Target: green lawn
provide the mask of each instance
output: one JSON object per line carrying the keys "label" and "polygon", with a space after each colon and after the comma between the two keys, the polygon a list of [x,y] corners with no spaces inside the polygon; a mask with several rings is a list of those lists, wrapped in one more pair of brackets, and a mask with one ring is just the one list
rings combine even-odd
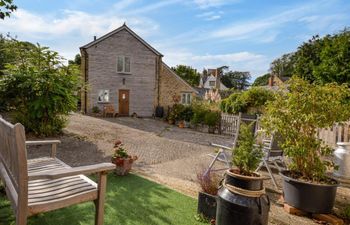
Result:
{"label": "green lawn", "polygon": [[[170,224],[187,225],[203,224],[196,221],[194,217],[196,212],[197,201],[189,197],[163,186],[135,175],[129,175],[125,177],[117,177],[113,174],[108,175],[108,182],[105,209],[105,225],[118,225],[116,224],[126,225],[130,224],[135,225],[153,225]],[[28,224],[33,225],[86,225],[94,224],[94,206],[92,202],[90,202],[34,216],[29,218]],[[9,203],[1,193],[0,196],[0,225],[14,224],[14,217]]]}

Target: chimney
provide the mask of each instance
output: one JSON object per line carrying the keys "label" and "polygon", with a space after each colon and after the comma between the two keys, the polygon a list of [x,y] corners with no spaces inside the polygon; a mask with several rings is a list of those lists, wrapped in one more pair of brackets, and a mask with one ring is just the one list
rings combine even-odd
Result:
{"label": "chimney", "polygon": [[94,37],[94,41],[96,41],[97,37],[95,35]]}

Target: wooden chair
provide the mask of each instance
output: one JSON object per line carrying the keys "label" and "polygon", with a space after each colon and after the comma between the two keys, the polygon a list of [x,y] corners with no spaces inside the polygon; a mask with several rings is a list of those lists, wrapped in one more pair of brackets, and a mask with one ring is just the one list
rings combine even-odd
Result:
{"label": "wooden chair", "polygon": [[[7,196],[11,203],[16,219],[16,225],[27,225],[27,217],[40,213],[49,211],[88,201],[94,201],[96,209],[95,220],[95,225],[102,225],[104,214],[104,201],[106,186],[107,172],[115,168],[114,164],[108,163],[103,163],[95,165],[76,167],[72,168],[55,157],[56,145],[61,142],[57,140],[47,141],[25,141],[25,131],[23,126],[18,123],[14,125],[6,121],[0,117],[0,177],[4,184]],[[51,145],[51,156],[29,160],[27,158],[26,145]],[[98,173],[98,184],[81,174],[89,175],[87,174]]]}
{"label": "wooden chair", "polygon": [[116,113],[114,108],[112,104],[108,104],[104,106],[103,109],[103,116],[106,117],[108,115],[112,115],[112,117],[115,117]]}
{"label": "wooden chair", "polygon": [[[231,148],[230,146],[226,146],[214,143],[210,143],[211,146],[219,148],[217,149],[219,150],[215,153],[211,153],[207,155],[213,158],[206,172],[207,174],[211,171],[217,171],[224,170],[228,169],[232,167],[231,161],[232,155],[232,149],[236,148],[239,131],[241,120],[241,113],[239,113],[239,115],[232,118],[231,121],[231,127],[233,142]],[[225,167],[213,170],[212,168],[216,162],[221,162],[225,164]]]}

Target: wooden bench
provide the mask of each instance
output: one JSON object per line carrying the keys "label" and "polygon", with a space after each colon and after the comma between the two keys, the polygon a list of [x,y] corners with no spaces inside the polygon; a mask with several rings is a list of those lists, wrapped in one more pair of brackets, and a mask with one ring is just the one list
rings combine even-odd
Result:
{"label": "wooden bench", "polygon": [[[25,141],[25,131],[23,126],[18,123],[14,125],[6,121],[0,117],[0,178],[4,184],[7,196],[11,203],[12,208],[16,217],[16,225],[27,225],[27,217],[40,213],[49,211],[88,201],[94,201],[96,210],[95,219],[95,225],[103,225],[104,205],[104,198],[106,187],[107,172],[115,168],[114,164],[108,163],[103,163],[89,166],[71,167],[66,164],[55,157],[56,146],[61,142],[57,140],[47,141]],[[26,145],[52,145],[50,157],[46,157],[29,160],[27,158]],[[93,174],[98,172],[98,184],[83,175]]]}
{"label": "wooden bench", "polygon": [[103,116],[106,117],[108,115],[112,115],[112,117],[115,117],[116,113],[114,108],[112,104],[108,104],[104,106],[103,109]]}

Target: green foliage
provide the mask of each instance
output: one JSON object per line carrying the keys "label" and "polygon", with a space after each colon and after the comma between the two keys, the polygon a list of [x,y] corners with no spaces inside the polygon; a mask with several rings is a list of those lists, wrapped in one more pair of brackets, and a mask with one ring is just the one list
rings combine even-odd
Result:
{"label": "green foliage", "polygon": [[346,219],[350,220],[350,205],[346,206],[342,211],[341,216],[345,218]]}
{"label": "green foliage", "polygon": [[296,58],[295,57],[295,53],[289,53],[283,55],[279,58],[275,59],[270,65],[270,73],[279,77],[290,77],[293,75],[294,71],[294,66]]}
{"label": "green foliage", "polygon": [[99,113],[100,112],[100,108],[97,106],[93,106],[92,108],[92,112],[95,113]]}
{"label": "green foliage", "polygon": [[289,166],[290,170],[302,175],[304,179],[317,182],[322,181],[325,177],[326,169],[334,166],[323,158],[333,153],[331,148],[323,144],[317,137],[317,132],[318,128],[327,128],[333,125],[334,123],[348,120],[350,116],[350,106],[349,101],[350,93],[347,85],[337,85],[333,83],[322,85],[311,84],[300,78],[294,77],[288,81],[289,87],[280,90],[276,93],[275,100],[268,102],[265,113],[262,120],[262,126],[268,131],[278,133],[283,137],[282,145],[285,155],[292,159]]}
{"label": "green foliage", "polygon": [[346,83],[350,83],[350,30],[346,28],[342,31],[333,35],[327,35],[321,38],[319,35],[314,36],[308,41],[299,46],[297,52],[286,54],[272,62],[270,68],[271,74],[274,74],[278,76],[287,76],[296,75],[305,79],[311,82],[315,82],[321,84],[335,82],[339,84]]}
{"label": "green foliage", "polygon": [[80,66],[81,64],[81,55],[80,54],[76,54],[74,60],[70,60],[69,59],[68,64],[76,64],[74,65]]}
{"label": "green foliage", "polygon": [[188,83],[192,86],[197,86],[199,85],[200,75],[196,70],[189,66],[183,65],[177,65],[177,66],[172,68],[173,71]]}
{"label": "green foliage", "polygon": [[228,88],[238,90],[244,90],[248,88],[250,84],[249,85],[249,80],[251,77],[250,73],[248,72],[233,71],[229,71],[224,73],[223,74],[221,77],[221,82]]}
{"label": "green foliage", "polygon": [[170,111],[168,116],[168,120],[175,120],[173,121],[183,120],[183,112],[185,108],[185,106],[181,104],[174,104]]}
{"label": "green foliage", "polygon": [[263,113],[265,103],[269,100],[273,100],[273,93],[266,89],[259,87],[252,87],[246,91],[233,93],[227,98],[221,101],[220,108],[223,112],[227,113],[231,113],[235,114],[240,112],[245,113],[249,113],[253,114],[258,113]]}
{"label": "green foliage", "polygon": [[205,113],[204,120],[204,124],[210,126],[208,127],[213,127],[217,125],[218,125],[218,124],[220,120],[221,116],[219,111],[213,111],[209,110]]}
{"label": "green foliage", "polygon": [[26,127],[27,131],[33,132],[37,135],[42,135],[47,136],[59,133],[65,125],[66,120],[64,116],[76,108],[76,93],[78,86],[78,76],[79,72],[76,66],[65,66],[60,63],[62,59],[57,52],[54,52],[45,47],[30,45],[26,43],[13,40],[7,50],[12,52],[15,60],[10,64],[6,65],[5,75],[0,78],[0,97],[15,113],[15,119]]}
{"label": "green foliage", "polygon": [[252,85],[253,86],[264,86],[268,85],[268,81],[271,75],[272,74],[269,73],[265,74],[256,78]]}
{"label": "green foliage", "polygon": [[241,174],[246,175],[251,175],[257,167],[263,155],[263,153],[261,149],[261,147],[255,147],[254,144],[255,144],[254,135],[252,131],[252,127],[255,123],[250,123],[249,125],[245,123],[240,124],[240,129],[238,139],[238,147],[234,149],[234,151],[232,161],[235,166],[237,166],[240,171]]}
{"label": "green foliage", "polygon": [[17,8],[17,6],[13,4],[13,0],[0,0],[0,19],[5,19],[5,17],[10,17],[10,14],[16,10]]}

